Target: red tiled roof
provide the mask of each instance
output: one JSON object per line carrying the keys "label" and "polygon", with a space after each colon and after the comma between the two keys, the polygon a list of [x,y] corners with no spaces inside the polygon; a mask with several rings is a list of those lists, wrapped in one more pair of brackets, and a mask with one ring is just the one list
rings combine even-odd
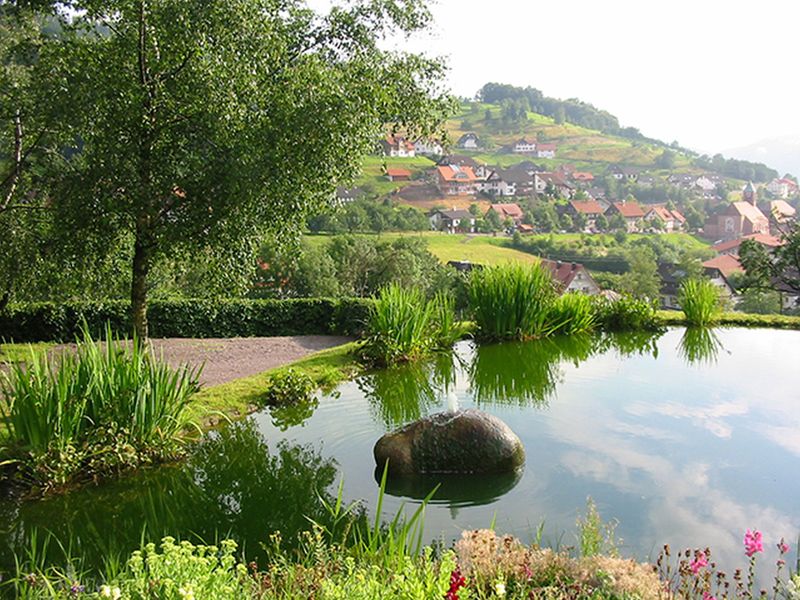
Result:
{"label": "red tiled roof", "polygon": [[491,205],[491,209],[494,209],[500,216],[504,216],[514,218],[523,218],[523,212],[519,205],[515,203],[499,203]]}
{"label": "red tiled roof", "polygon": [[639,218],[643,217],[645,213],[637,202],[614,202],[612,205],[624,218]]}
{"label": "red tiled roof", "polygon": [[596,201],[592,200],[582,201],[574,201],[574,200],[569,203],[576,212],[589,215],[596,214],[603,214],[603,207]]}
{"label": "red tiled roof", "polygon": [[454,169],[452,165],[446,166],[438,166],[437,169],[440,177],[445,181],[468,182],[475,182],[477,179],[471,167],[458,167]]}
{"label": "red tiled roof", "polygon": [[574,180],[581,181],[594,181],[594,175],[589,172],[573,172],[571,175]]}
{"label": "red tiled roof", "polygon": [[585,271],[584,267],[581,263],[562,262],[558,262],[546,259],[540,259],[542,264],[548,268],[556,281],[564,288],[568,287],[578,272]]}
{"label": "red tiled roof", "polygon": [[744,237],[723,242],[717,244],[711,247],[717,252],[720,253],[739,247],[744,240],[751,239],[765,246],[772,247],[777,247],[783,245],[783,241],[776,237],[768,234],[756,233]]}
{"label": "red tiled roof", "polygon": [[539,151],[556,151],[557,147],[557,145],[552,143],[537,143],[536,146],[536,150]]}
{"label": "red tiled roof", "polygon": [[411,177],[412,175],[411,171],[406,169],[398,168],[387,168],[387,175],[391,177]]}
{"label": "red tiled roof", "polygon": [[726,277],[730,276],[732,273],[745,272],[737,256],[733,255],[721,255],[701,263],[705,268],[717,268]]}

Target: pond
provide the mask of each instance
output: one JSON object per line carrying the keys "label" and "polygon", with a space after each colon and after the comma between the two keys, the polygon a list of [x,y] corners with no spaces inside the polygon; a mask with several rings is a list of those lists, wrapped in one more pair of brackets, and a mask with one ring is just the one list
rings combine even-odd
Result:
{"label": "pond", "polygon": [[[454,407],[477,407],[503,419],[520,437],[528,453],[525,467],[512,477],[447,477],[425,512],[426,540],[456,538],[463,529],[489,527],[532,541],[540,530],[544,544],[563,547],[576,544],[575,524],[591,496],[605,520],[617,519],[622,554],[653,560],[664,542],[676,547],[711,547],[722,565],[743,566],[742,535],[746,527],[763,530],[772,561],[774,544],[782,535],[792,542],[800,529],[800,383],[800,331],[721,329],[714,332],[672,329],[661,335],[609,336],[476,346],[473,342],[458,343],[452,356],[440,356],[426,363],[367,374],[319,397],[315,405],[255,414],[243,422],[208,436],[184,463],[149,470],[118,481],[35,502],[0,501],[0,568],[13,566],[13,555],[51,531],[75,554],[94,562],[101,553],[125,555],[139,544],[143,529],[148,540],[168,534],[211,541],[229,535],[245,544],[247,554],[256,557],[272,531],[279,529],[288,545],[311,519],[326,521],[320,497],[333,498],[342,479],[345,500],[363,499],[369,513],[379,486],[371,447],[382,434],[420,416]],[[388,519],[405,503],[414,507],[439,478],[412,484],[390,484],[383,513]]]}

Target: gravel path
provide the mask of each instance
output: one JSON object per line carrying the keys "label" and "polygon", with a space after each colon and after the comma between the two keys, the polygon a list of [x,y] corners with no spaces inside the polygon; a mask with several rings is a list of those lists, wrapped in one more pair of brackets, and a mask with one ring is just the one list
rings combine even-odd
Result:
{"label": "gravel path", "polygon": [[183,339],[177,338],[151,339],[152,346],[157,356],[162,356],[173,367],[188,363],[194,365],[205,364],[199,381],[203,384],[209,386],[256,374],[266,370],[292,362],[317,351],[337,346],[352,341],[351,338],[336,336],[292,336],[286,337]]}
{"label": "gravel path", "polygon": [[[306,336],[190,339],[176,338],[150,339],[156,356],[163,357],[173,368],[185,364],[196,365],[205,364],[200,379],[202,385],[211,386],[259,373],[266,370],[289,363],[315,352],[350,342],[352,338],[337,336],[311,335]],[[54,352],[67,348],[74,348],[74,344],[55,346]],[[0,362],[0,369],[7,368]]]}

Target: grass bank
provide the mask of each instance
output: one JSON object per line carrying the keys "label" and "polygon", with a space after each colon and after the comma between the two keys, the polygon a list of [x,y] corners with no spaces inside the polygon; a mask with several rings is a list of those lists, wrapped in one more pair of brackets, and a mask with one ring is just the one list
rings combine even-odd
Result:
{"label": "grass bank", "polygon": [[[714,326],[728,326],[781,329],[800,329],[800,317],[783,315],[765,315],[730,312],[723,312],[715,320]],[[691,324],[682,311],[670,311],[660,310],[655,314],[659,324],[666,326],[687,326]]]}

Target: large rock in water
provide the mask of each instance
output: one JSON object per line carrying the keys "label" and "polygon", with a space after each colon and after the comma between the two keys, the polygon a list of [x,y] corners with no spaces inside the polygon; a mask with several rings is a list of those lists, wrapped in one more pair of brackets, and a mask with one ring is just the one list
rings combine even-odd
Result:
{"label": "large rock in water", "polygon": [[452,412],[438,413],[411,423],[380,438],[374,448],[374,456],[379,469],[389,460],[389,473],[393,475],[407,475],[423,473],[499,473],[512,471],[524,463],[525,455],[521,441],[505,423],[496,417],[476,410],[469,409]]}

